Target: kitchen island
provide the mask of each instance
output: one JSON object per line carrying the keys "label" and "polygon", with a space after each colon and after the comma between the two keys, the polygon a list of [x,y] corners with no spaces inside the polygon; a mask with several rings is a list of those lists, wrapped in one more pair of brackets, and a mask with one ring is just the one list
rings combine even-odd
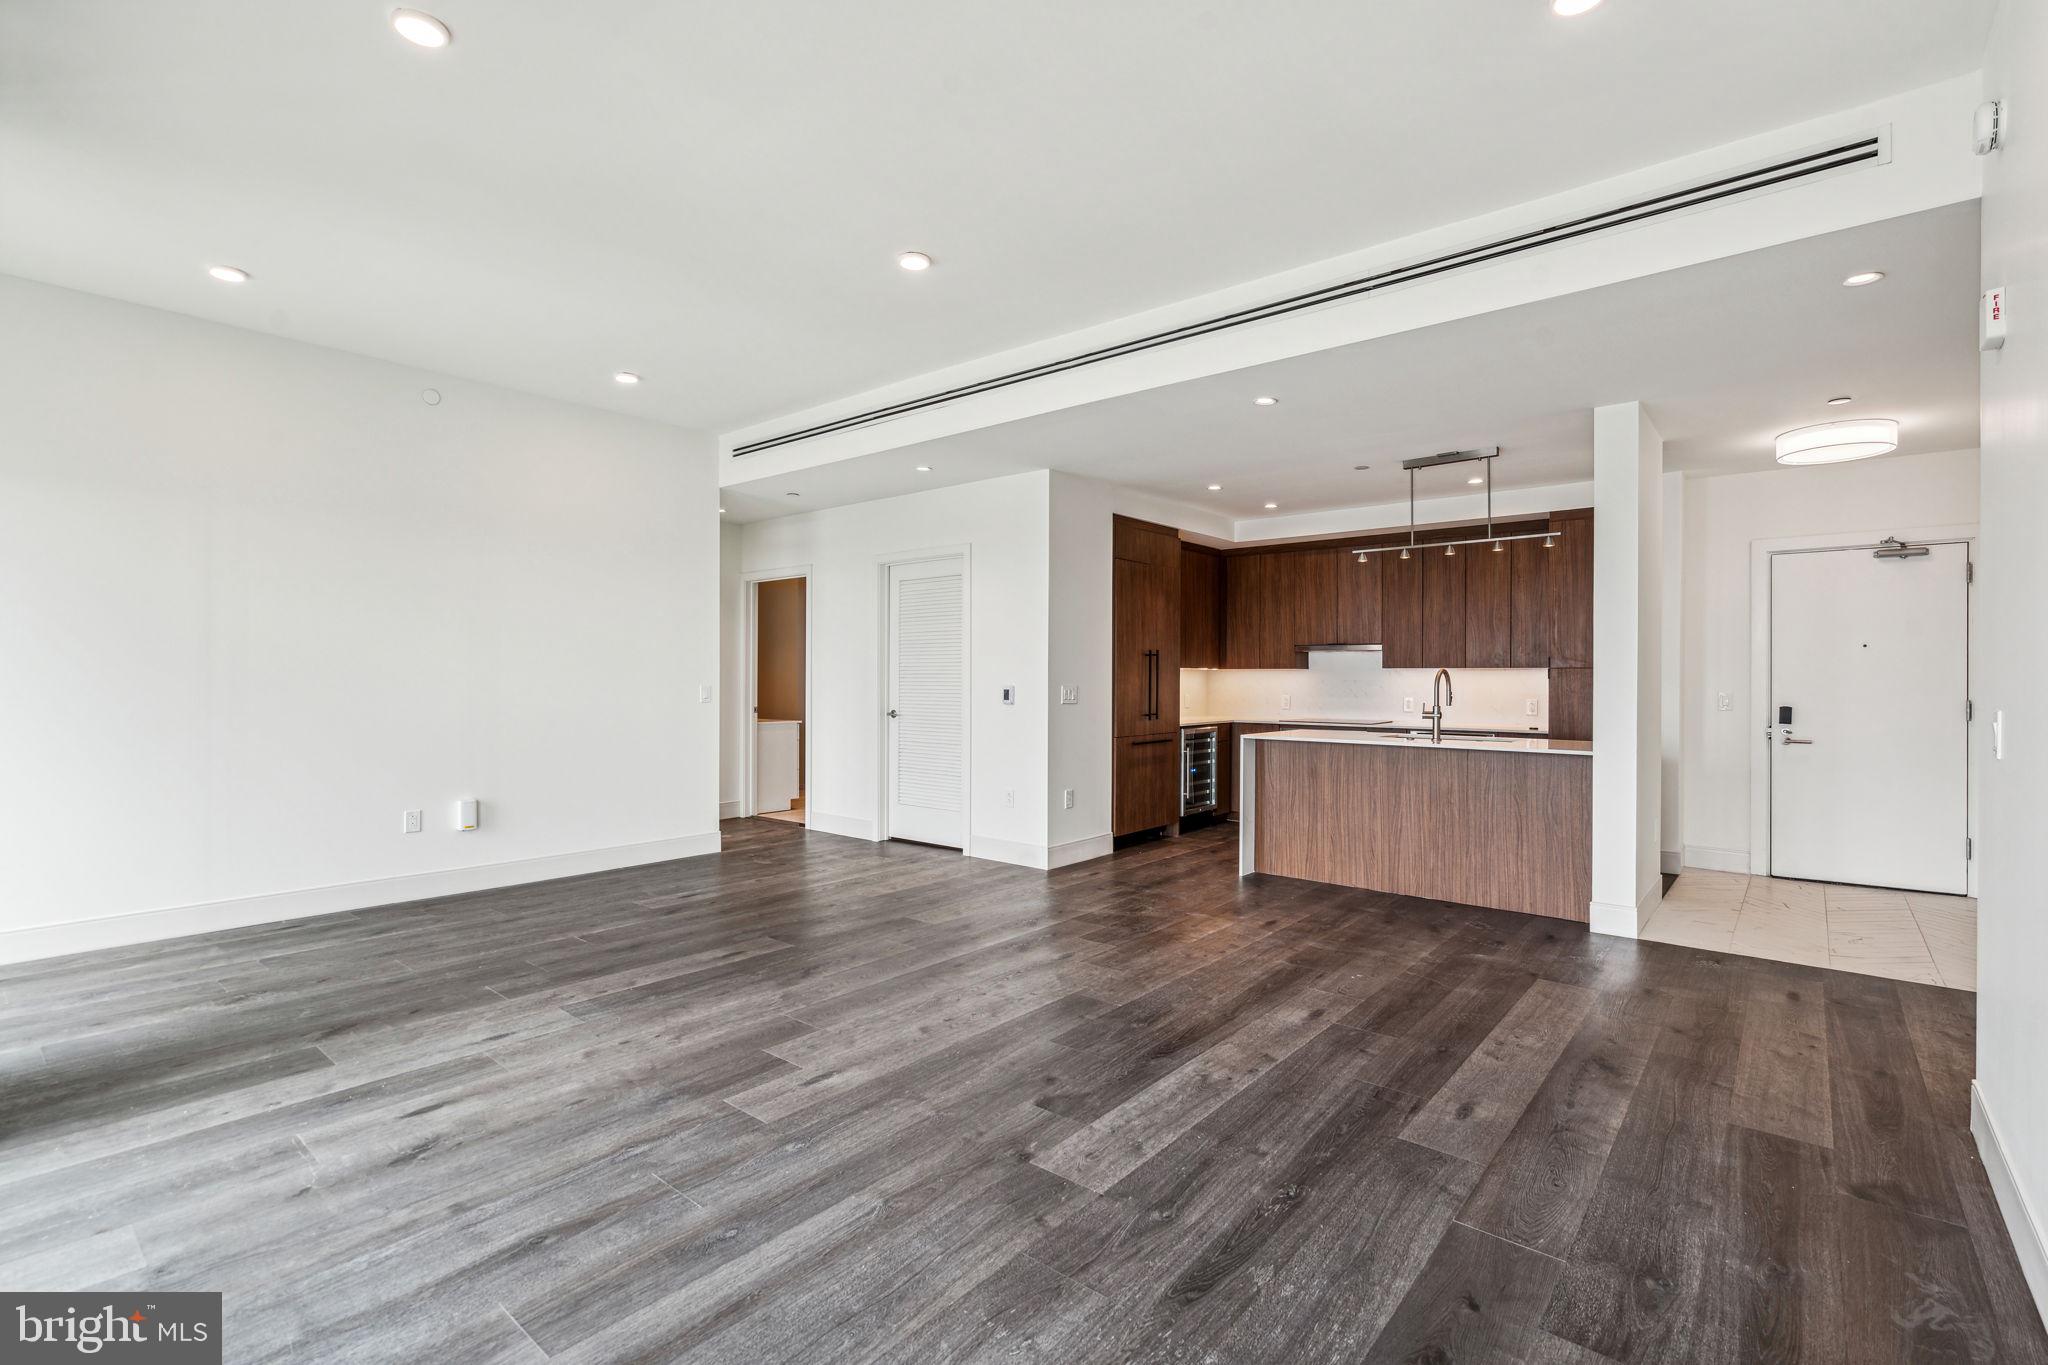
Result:
{"label": "kitchen island", "polygon": [[1591,742],[1446,735],[1440,743],[1422,736],[1296,729],[1246,735],[1241,741],[1240,874],[1258,872],[1582,922],[1588,918],[1590,898]]}

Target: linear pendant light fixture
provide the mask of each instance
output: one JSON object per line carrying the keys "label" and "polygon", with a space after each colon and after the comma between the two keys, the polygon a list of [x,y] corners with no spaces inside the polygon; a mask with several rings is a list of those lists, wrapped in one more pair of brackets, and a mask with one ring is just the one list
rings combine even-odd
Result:
{"label": "linear pendant light fixture", "polygon": [[1778,436],[1775,443],[1775,457],[1778,463],[1788,465],[1818,465],[1868,458],[1889,453],[1897,448],[1899,423],[1893,418],[1865,418],[1818,424],[1789,431]]}
{"label": "linear pendant light fixture", "polygon": [[1368,547],[1354,547],[1350,550],[1361,564],[1369,555],[1398,552],[1400,560],[1412,559],[1414,552],[1424,547],[1418,543],[1415,507],[1415,475],[1419,469],[1480,462],[1484,473],[1486,508],[1485,531],[1483,535],[1430,543],[1429,548],[1442,547],[1446,557],[1455,557],[1459,546],[1488,545],[1493,553],[1504,553],[1507,541],[1541,539],[1545,548],[1554,548],[1553,532],[1543,531],[1496,535],[1493,527],[1492,492],[1492,463],[1501,455],[1501,447],[1448,452],[1403,461],[1403,468],[1408,472],[1410,513],[1408,541],[1404,544]]}

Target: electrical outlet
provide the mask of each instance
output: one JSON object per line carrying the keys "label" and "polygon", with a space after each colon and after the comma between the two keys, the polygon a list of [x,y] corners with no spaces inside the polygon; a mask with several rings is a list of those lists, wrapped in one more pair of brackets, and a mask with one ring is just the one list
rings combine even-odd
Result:
{"label": "electrical outlet", "polygon": [[1281,693],[1280,706],[1282,710],[1291,710],[1291,693]]}
{"label": "electrical outlet", "polygon": [[1403,708],[1404,712],[1413,712],[1415,709],[1415,698],[1411,696],[1403,698]]}
{"label": "electrical outlet", "polygon": [[1716,707],[1718,711],[1727,712],[1733,710],[1732,694],[1725,692],[1717,692],[1716,697]]}
{"label": "electrical outlet", "polygon": [[1532,717],[1538,715],[1538,704],[1537,700],[1533,698],[1525,699],[1525,714]]}
{"label": "electrical outlet", "polygon": [[1013,808],[1015,803],[1015,794],[1013,789],[1005,789],[1003,803],[1006,808]]}
{"label": "electrical outlet", "polygon": [[1064,789],[1063,799],[1064,809],[1071,810],[1075,808],[1075,790],[1071,788]]}
{"label": "electrical outlet", "polygon": [[423,810],[408,810],[403,813],[403,833],[414,834],[422,832],[423,826]]}

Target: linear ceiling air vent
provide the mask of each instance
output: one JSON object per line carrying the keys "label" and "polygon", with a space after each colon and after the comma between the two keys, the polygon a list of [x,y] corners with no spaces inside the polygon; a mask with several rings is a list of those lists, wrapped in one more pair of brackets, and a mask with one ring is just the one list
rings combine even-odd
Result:
{"label": "linear ceiling air vent", "polygon": [[1889,159],[1884,134],[1871,134],[1587,215],[1563,221],[1174,328],[737,446],[732,453],[735,457],[758,453],[803,440],[903,416],[912,412],[1151,349],[1389,289],[1601,233],[1706,207],[1726,200],[1820,177],[1858,164]]}

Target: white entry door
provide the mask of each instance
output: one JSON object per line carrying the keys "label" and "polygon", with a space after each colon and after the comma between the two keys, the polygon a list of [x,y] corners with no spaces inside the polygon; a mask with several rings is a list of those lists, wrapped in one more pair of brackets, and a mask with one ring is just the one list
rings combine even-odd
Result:
{"label": "white entry door", "polygon": [[1774,876],[1964,894],[1968,883],[1968,547],[1963,543],[1934,544],[1923,558],[1876,558],[1869,547],[1771,555],[1770,865]]}
{"label": "white entry door", "polygon": [[960,558],[888,566],[887,764],[888,836],[963,849],[966,826],[965,759],[966,661],[964,572]]}

